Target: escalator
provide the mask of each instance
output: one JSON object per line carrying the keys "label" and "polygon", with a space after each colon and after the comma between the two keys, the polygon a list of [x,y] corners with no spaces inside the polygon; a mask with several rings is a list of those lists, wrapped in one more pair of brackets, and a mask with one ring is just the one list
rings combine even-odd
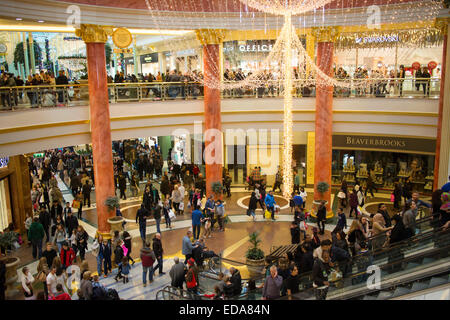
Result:
{"label": "escalator", "polygon": [[[367,279],[370,275],[365,272],[368,265],[361,266],[360,256],[353,257],[350,267],[350,272],[343,278],[331,281],[327,297],[328,300],[381,300],[398,298],[425,290],[430,290],[437,287],[450,285],[450,231],[433,227],[432,219],[426,218],[419,221],[421,228],[417,235],[388,248],[377,250],[371,252],[373,260],[372,265],[379,267],[379,287],[367,286]],[[304,283],[303,290],[294,296],[295,299],[315,299],[314,291],[311,287],[312,283],[311,274],[306,274],[301,277],[302,283]]]}

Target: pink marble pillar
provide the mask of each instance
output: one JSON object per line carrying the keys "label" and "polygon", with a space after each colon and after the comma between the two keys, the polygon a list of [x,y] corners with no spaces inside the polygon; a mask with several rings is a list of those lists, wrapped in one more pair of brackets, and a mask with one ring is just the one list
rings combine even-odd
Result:
{"label": "pink marble pillar", "polygon": [[[318,82],[316,85],[316,102],[315,125],[315,159],[314,182],[315,186],[320,182],[326,182],[330,185],[330,189],[322,195],[315,189],[314,200],[318,200],[322,199],[328,201],[327,211],[330,211],[331,201],[331,174],[332,152],[332,127],[333,123],[332,119],[333,87],[319,83],[321,79],[318,75]],[[319,42],[317,48],[317,64],[322,71],[327,75],[332,76],[333,68],[334,43],[330,42]]]}
{"label": "pink marble pillar", "polygon": [[96,202],[98,225],[98,229],[99,233],[106,234],[110,232],[110,226],[107,221],[109,217],[114,216],[114,212],[110,212],[104,203],[107,197],[115,195],[111,134],[107,80],[105,50],[105,44],[100,42],[86,43],[87,53],[90,112],[91,136],[92,140],[95,183]]}
{"label": "pink marble pillar", "polygon": [[[208,87],[208,83],[219,83],[220,79],[220,66],[219,44],[205,44],[203,48],[204,78],[205,85],[204,90],[204,106],[205,128],[205,133],[210,129],[215,129],[221,132],[222,128],[221,123],[221,105],[220,90],[212,87]],[[212,182],[222,182],[222,163],[218,163],[208,164],[205,157],[206,181],[206,190],[207,196],[214,194],[212,191]],[[222,161],[222,142],[215,145],[220,145],[220,148],[215,148],[215,154],[211,154],[220,162]],[[209,144],[213,141],[209,142],[205,141],[205,149],[207,149]]]}

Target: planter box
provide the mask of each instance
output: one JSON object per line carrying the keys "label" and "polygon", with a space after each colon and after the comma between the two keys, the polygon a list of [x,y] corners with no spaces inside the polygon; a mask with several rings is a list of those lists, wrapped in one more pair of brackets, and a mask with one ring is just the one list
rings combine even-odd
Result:
{"label": "planter box", "polygon": [[6,257],[1,260],[5,261],[6,273],[5,277],[6,279],[6,287],[7,287],[5,295],[6,299],[11,299],[17,296],[20,292],[16,288],[16,284],[18,279],[17,268],[20,262],[20,259],[16,257]]}
{"label": "planter box", "polygon": [[125,219],[123,217],[119,217],[115,216],[117,217],[110,218],[107,220],[111,227],[111,230],[112,234],[114,231],[123,231],[123,223]]}
{"label": "planter box", "polygon": [[260,277],[264,269],[265,265],[265,259],[254,260],[252,259],[246,258],[246,264],[247,264],[250,277],[253,278]]}

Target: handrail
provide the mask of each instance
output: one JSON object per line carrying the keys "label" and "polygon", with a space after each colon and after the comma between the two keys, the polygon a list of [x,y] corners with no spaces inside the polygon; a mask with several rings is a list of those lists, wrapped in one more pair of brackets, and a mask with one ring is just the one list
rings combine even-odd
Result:
{"label": "handrail", "polygon": [[[113,82],[111,83],[107,83],[108,87],[119,86],[132,86],[141,85],[141,86],[153,84],[154,85],[165,85],[188,84],[198,84],[203,85],[203,83],[199,81],[178,81],[174,82],[160,81],[146,81],[132,82],[124,81],[126,82],[117,83]],[[432,81],[436,82],[442,80],[439,78],[350,78],[348,79],[337,79],[340,80],[351,82],[351,81],[360,82],[366,81],[367,82],[399,81]],[[0,90],[17,89],[40,88],[62,88],[66,87],[69,88],[75,86],[82,87],[86,87],[90,85],[87,83],[70,83],[66,85],[48,84],[31,85],[15,86],[6,86],[0,87]],[[294,82],[307,82],[312,80],[305,78],[303,79],[293,79]],[[271,83],[280,83],[280,80],[264,80],[264,82]],[[225,84],[230,84],[240,82],[238,81],[230,81],[229,80],[221,82]],[[260,80],[252,80],[256,83],[260,82]]]}

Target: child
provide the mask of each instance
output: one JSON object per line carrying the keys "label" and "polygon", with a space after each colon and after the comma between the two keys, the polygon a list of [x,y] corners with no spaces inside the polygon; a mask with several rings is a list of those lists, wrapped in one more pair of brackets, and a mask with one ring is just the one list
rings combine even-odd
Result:
{"label": "child", "polygon": [[69,237],[70,245],[74,251],[75,257],[74,262],[76,262],[76,260],[77,250],[78,250],[76,237],[77,229],[74,229],[70,238]]}
{"label": "child", "polygon": [[211,219],[207,216],[200,221],[205,222],[204,227],[204,238],[209,237],[207,238],[211,238]]}
{"label": "child", "polygon": [[128,262],[128,258],[126,257],[124,257],[119,265],[118,271],[118,275],[116,276],[115,280],[118,281],[118,278],[122,278],[123,276],[123,282],[124,284],[129,282],[129,279],[128,279],[131,267]]}

